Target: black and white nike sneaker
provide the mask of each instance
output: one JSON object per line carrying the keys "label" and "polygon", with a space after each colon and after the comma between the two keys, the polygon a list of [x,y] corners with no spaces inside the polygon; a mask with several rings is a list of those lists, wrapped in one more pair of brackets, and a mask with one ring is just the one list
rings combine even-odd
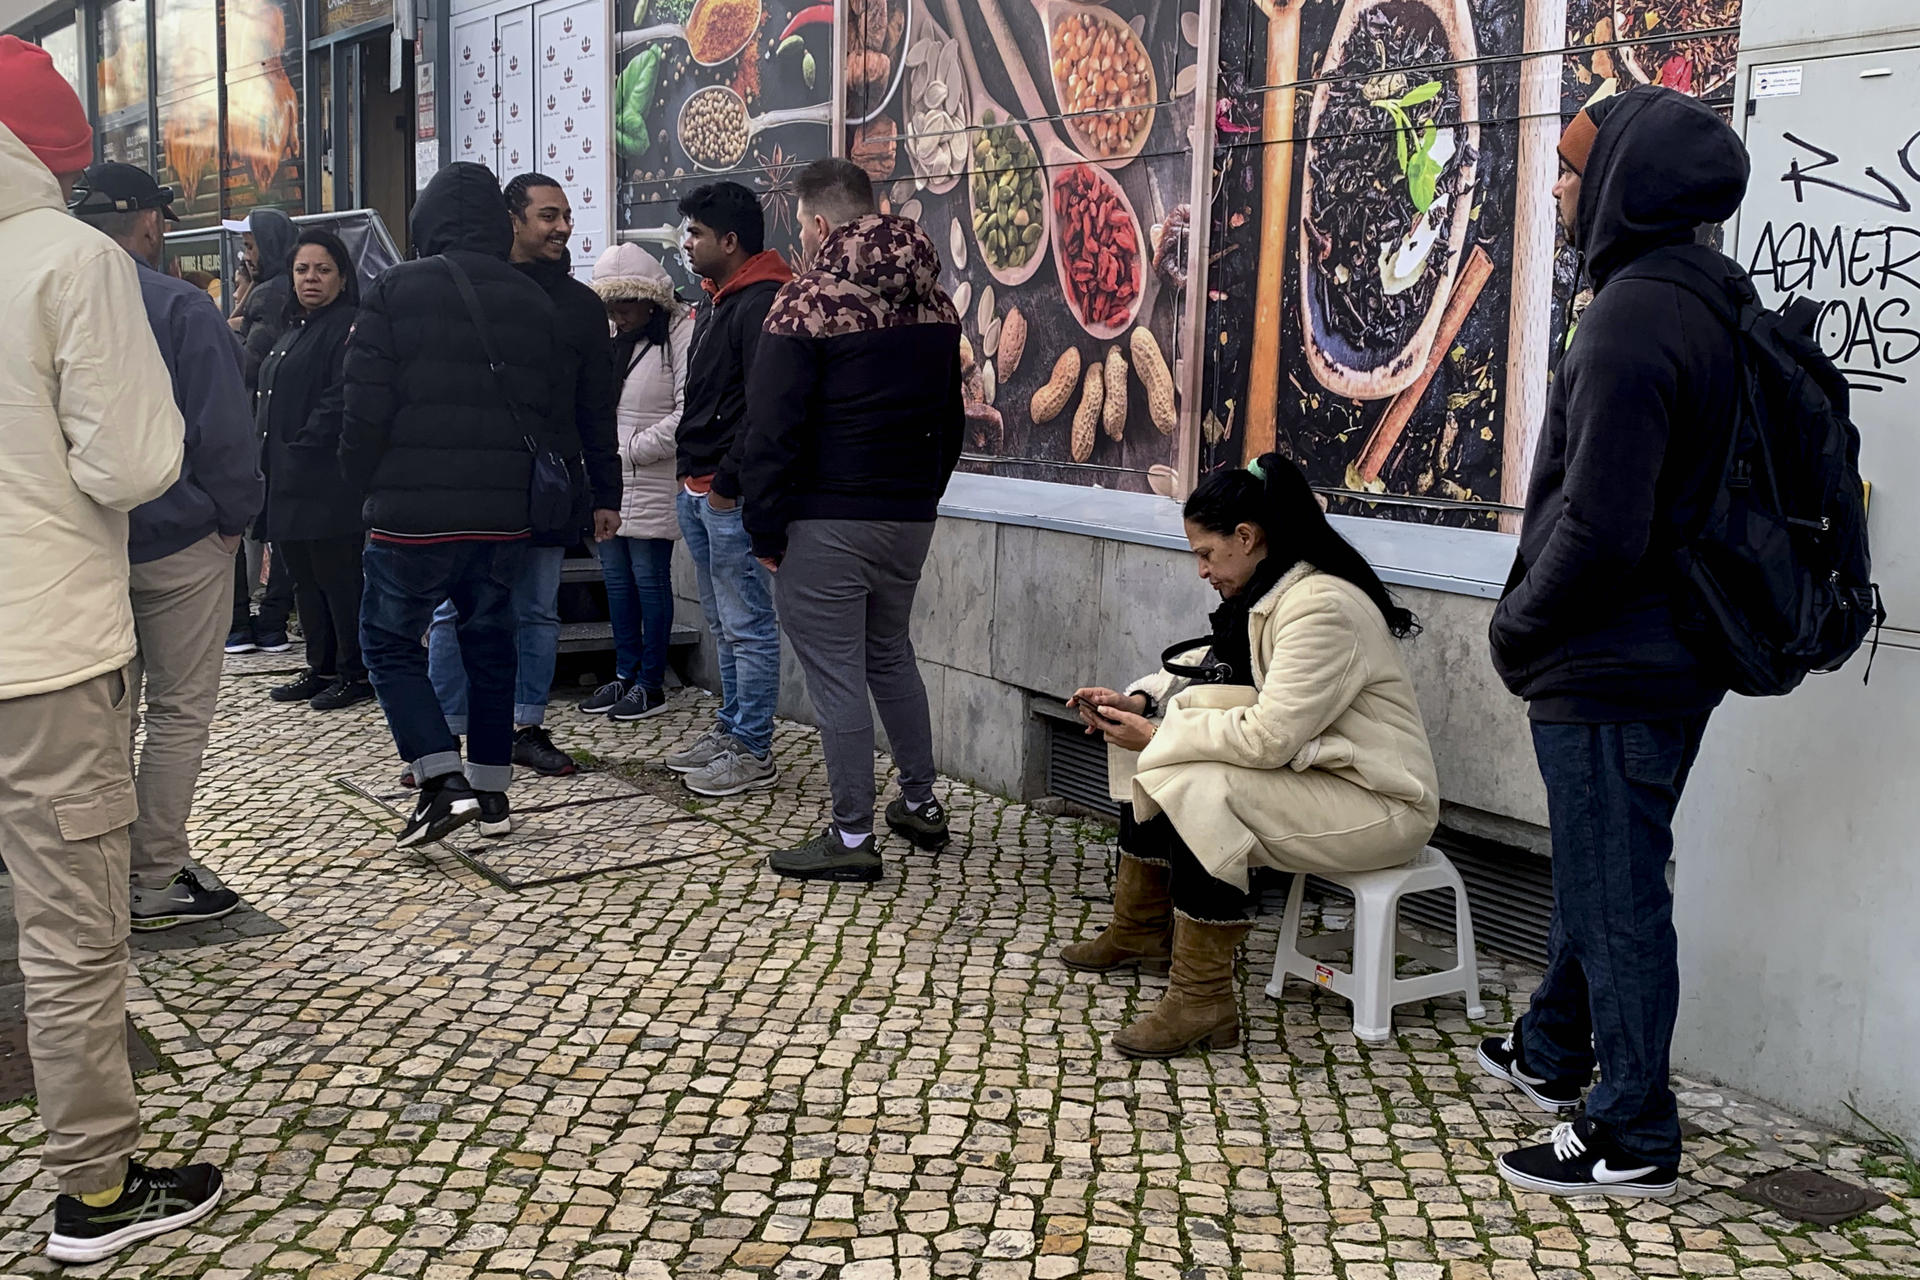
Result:
{"label": "black and white nike sneaker", "polygon": [[121,1196],[114,1203],[94,1209],[77,1196],[61,1195],[56,1198],[53,1228],[46,1248],[48,1256],[62,1263],[81,1264],[102,1260],[138,1242],[181,1228],[206,1216],[218,1205],[224,1184],[219,1170],[210,1164],[195,1164],[177,1168],[151,1168],[130,1160]]}
{"label": "black and white nike sneaker", "polygon": [[464,776],[456,772],[429,779],[422,786],[413,813],[396,840],[397,847],[406,848],[438,840],[480,817],[480,801]]}
{"label": "black and white nike sneaker", "polygon": [[1638,1198],[1662,1198],[1674,1194],[1678,1185],[1678,1167],[1651,1164],[1622,1150],[1601,1127],[1584,1116],[1555,1126],[1547,1143],[1510,1152],[1497,1159],[1498,1172],[1505,1181],[1520,1190],[1556,1196],[1601,1195]]}
{"label": "black and white nike sneaker", "polygon": [[1488,1074],[1521,1090],[1545,1113],[1556,1116],[1571,1113],[1579,1108],[1587,1086],[1587,1080],[1550,1080],[1533,1074],[1525,1063],[1516,1029],[1504,1037],[1490,1037],[1482,1041],[1477,1053],[1478,1062]]}

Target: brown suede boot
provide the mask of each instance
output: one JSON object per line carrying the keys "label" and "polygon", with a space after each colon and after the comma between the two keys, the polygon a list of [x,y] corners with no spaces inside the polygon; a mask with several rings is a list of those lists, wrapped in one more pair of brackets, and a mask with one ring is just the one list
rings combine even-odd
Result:
{"label": "brown suede boot", "polygon": [[1131,965],[1150,971],[1165,972],[1170,957],[1173,920],[1170,868],[1163,864],[1145,862],[1123,851],[1115,882],[1112,922],[1094,940],[1066,945],[1058,955],[1070,969],[1102,973]]}
{"label": "brown suede boot", "polygon": [[1240,1028],[1234,978],[1234,960],[1237,947],[1251,929],[1251,923],[1210,924],[1179,915],[1175,918],[1170,985],[1154,1011],[1114,1035],[1112,1044],[1122,1055],[1138,1058],[1172,1058],[1193,1047],[1226,1048],[1238,1044]]}

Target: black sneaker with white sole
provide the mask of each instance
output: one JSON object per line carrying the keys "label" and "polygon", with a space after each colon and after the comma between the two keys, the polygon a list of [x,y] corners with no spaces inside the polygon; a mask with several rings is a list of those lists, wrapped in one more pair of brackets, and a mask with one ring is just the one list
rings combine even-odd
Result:
{"label": "black sneaker with white sole", "polygon": [[509,835],[513,829],[508,798],[503,792],[480,791],[476,794],[479,804],[478,831],[484,837],[495,838]]}
{"label": "black sneaker with white sole", "polygon": [[477,820],[480,815],[480,802],[464,776],[454,773],[428,779],[423,784],[413,813],[396,840],[397,847],[406,848],[441,839],[455,830]]}
{"label": "black sneaker with white sole", "polygon": [[337,677],[330,675],[320,675],[308,668],[292,681],[269,690],[269,698],[276,702],[305,702],[324,692],[334,684]]}
{"label": "black sneaker with white sole", "polygon": [[1483,1040],[1477,1052],[1478,1062],[1488,1074],[1521,1090],[1545,1113],[1556,1116],[1571,1113],[1580,1106],[1588,1084],[1587,1080],[1552,1080],[1533,1074],[1525,1064],[1517,1028],[1504,1037],[1490,1037]]}
{"label": "black sneaker with white sole", "polygon": [[667,699],[663,690],[648,690],[635,686],[612,707],[608,713],[610,720],[621,722],[631,722],[653,717],[665,711],[667,707]]}
{"label": "black sneaker with white sole", "polygon": [[513,741],[512,762],[516,765],[533,769],[543,776],[569,776],[577,772],[578,766],[572,757],[555,746],[549,733],[542,726],[528,726],[516,730]]}
{"label": "black sneaker with white sole", "polygon": [[633,686],[631,682],[617,678],[602,685],[579,704],[578,709],[582,714],[605,714],[625,696]]}
{"label": "black sneaker with white sole", "polygon": [[1636,1198],[1661,1198],[1674,1194],[1678,1185],[1678,1167],[1653,1164],[1622,1150],[1603,1127],[1583,1115],[1554,1127],[1549,1142],[1507,1153],[1497,1160],[1498,1173],[1506,1182],[1520,1190],[1558,1196],[1603,1195]]}
{"label": "black sneaker with white sole", "polygon": [[130,926],[132,930],[144,932],[164,930],[175,926],[221,918],[239,906],[239,896],[228,888],[203,886],[194,868],[186,867],[165,888],[154,890],[133,886],[130,892]]}
{"label": "black sneaker with white sole", "polygon": [[897,797],[886,807],[885,820],[890,830],[906,839],[914,846],[924,850],[936,851],[945,847],[951,840],[947,816],[937,799],[929,801],[923,808],[916,810],[910,808],[903,797]]}
{"label": "black sneaker with white sole", "polygon": [[151,1168],[130,1160],[122,1193],[111,1205],[92,1208],[77,1196],[59,1195],[55,1201],[54,1222],[46,1253],[61,1263],[80,1264],[100,1261],[136,1243],[187,1226],[209,1214],[221,1200],[223,1181],[218,1169],[207,1163],[174,1168]]}
{"label": "black sneaker with white sole", "polygon": [[256,652],[258,647],[251,629],[231,631],[224,645],[224,652],[228,654],[244,654]]}

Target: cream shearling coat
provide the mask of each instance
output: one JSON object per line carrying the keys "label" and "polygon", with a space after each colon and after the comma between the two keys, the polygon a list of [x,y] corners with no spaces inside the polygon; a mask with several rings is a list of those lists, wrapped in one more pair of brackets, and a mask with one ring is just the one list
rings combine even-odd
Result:
{"label": "cream shearling coat", "polygon": [[1165,812],[1183,840],[1212,875],[1245,890],[1251,864],[1305,872],[1374,870],[1399,865],[1420,851],[1437,825],[1439,800],[1434,762],[1411,682],[1383,617],[1364,591],[1302,563],[1288,572],[1250,611],[1249,625],[1256,688],[1181,684],[1165,672],[1133,687],[1159,697],[1166,711],[1153,739],[1140,754],[1112,752],[1114,793],[1132,803],[1141,822]]}
{"label": "cream shearling coat", "polygon": [[126,666],[136,652],[130,600],[127,511],[162,494],[178,476],[184,451],[185,425],[173,399],[173,384],[148,322],[133,258],[113,241],[67,213],[56,178],[9,129],[0,124],[0,350],[0,701],[58,691]]}

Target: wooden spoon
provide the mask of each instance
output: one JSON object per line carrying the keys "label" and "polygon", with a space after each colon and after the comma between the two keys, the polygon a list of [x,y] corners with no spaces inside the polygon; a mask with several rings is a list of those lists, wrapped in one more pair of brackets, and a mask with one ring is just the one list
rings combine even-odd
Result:
{"label": "wooden spoon", "polygon": [[1301,10],[1304,0],[1256,0],[1268,20],[1266,79],[1261,135],[1263,156],[1260,239],[1242,457],[1249,462],[1274,449],[1277,439],[1277,414],[1284,305],[1284,279],[1293,178]]}

